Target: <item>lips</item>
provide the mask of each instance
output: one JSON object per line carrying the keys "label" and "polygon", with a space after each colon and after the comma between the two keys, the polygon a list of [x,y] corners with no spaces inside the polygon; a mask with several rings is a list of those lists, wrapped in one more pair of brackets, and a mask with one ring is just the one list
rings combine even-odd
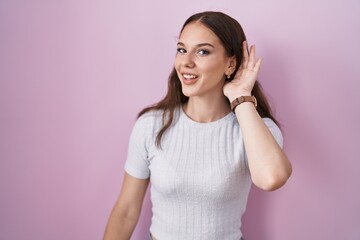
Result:
{"label": "lips", "polygon": [[183,83],[187,85],[191,85],[195,83],[197,81],[198,77],[197,75],[189,73],[183,73],[182,75]]}

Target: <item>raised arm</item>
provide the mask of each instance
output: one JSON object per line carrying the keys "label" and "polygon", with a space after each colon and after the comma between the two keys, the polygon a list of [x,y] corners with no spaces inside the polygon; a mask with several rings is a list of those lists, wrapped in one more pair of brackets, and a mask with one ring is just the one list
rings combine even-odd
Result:
{"label": "raised arm", "polygon": [[[292,167],[287,157],[272,135],[270,131],[256,110],[253,103],[249,102],[243,102],[234,109],[243,135],[245,148],[247,154],[249,167],[253,183],[258,187],[264,190],[271,191],[283,186],[290,176],[292,171]],[[233,80],[224,86],[224,93],[231,102],[238,97],[243,96],[250,96],[253,87],[257,78],[261,63],[261,59],[255,60],[255,46],[250,46],[250,53],[248,52],[246,42],[243,42],[243,60],[240,67]]]}
{"label": "raised arm", "polygon": [[129,240],[134,230],[139,218],[141,211],[143,200],[149,183],[149,179],[141,179],[135,178],[125,172],[122,188],[119,197],[116,202],[114,206],[107,224],[103,240]]}

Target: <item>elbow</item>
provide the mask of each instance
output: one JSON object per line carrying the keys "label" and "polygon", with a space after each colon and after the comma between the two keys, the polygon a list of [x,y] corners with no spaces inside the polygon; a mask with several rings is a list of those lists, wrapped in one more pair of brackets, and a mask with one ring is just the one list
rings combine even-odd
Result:
{"label": "elbow", "polygon": [[265,191],[272,192],[270,191],[274,191],[282,187],[286,183],[287,179],[288,178],[278,178],[280,179],[275,178],[270,180],[269,180],[261,184],[257,185],[257,187]]}
{"label": "elbow", "polygon": [[254,178],[253,182],[255,186],[256,185],[259,188],[265,191],[274,191],[282,187],[287,181],[291,175],[292,174],[292,170],[291,165],[290,167],[281,171],[274,171],[273,173],[269,173],[267,177],[263,177],[259,180],[256,181]]}

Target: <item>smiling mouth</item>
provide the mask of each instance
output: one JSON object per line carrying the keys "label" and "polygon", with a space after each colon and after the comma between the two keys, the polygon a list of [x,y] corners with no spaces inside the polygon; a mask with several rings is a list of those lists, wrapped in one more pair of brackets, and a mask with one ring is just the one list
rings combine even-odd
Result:
{"label": "smiling mouth", "polygon": [[182,74],[183,79],[183,83],[187,85],[189,85],[194,84],[197,80],[198,76],[197,75],[189,74]]}

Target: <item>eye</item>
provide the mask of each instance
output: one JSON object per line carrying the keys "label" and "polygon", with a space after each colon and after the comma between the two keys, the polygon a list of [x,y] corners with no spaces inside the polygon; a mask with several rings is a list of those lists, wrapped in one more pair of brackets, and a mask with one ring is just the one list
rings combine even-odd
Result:
{"label": "eye", "polygon": [[204,56],[205,56],[209,54],[210,52],[209,51],[204,49],[200,49],[197,53],[199,54],[197,55]]}
{"label": "eye", "polygon": [[177,52],[181,54],[187,53],[185,52],[187,51],[183,48],[177,48]]}

